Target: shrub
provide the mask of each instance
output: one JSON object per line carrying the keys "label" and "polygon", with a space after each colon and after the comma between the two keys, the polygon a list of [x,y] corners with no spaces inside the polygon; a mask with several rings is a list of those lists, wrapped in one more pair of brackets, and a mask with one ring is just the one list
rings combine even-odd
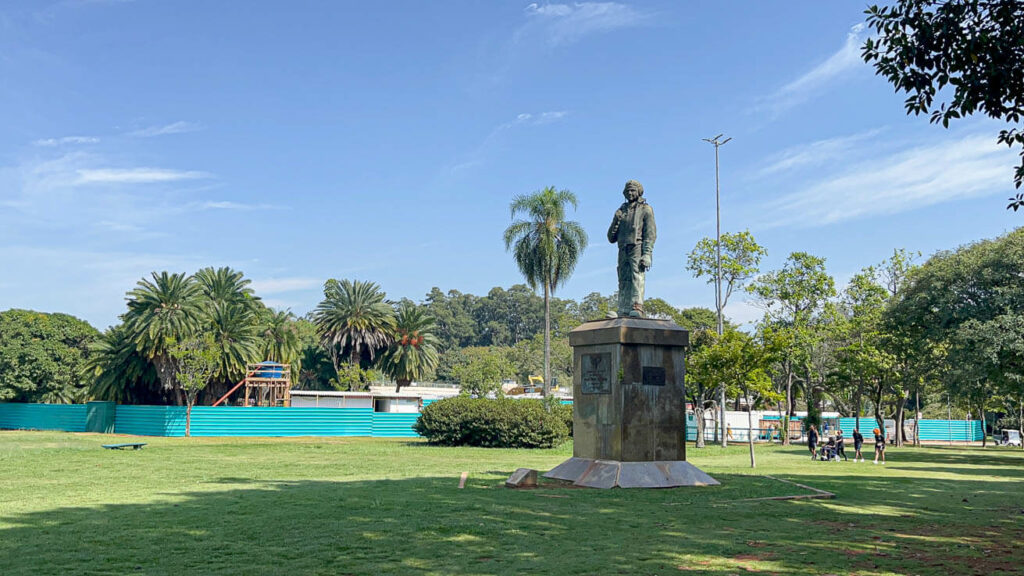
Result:
{"label": "shrub", "polygon": [[506,398],[493,399],[458,396],[437,401],[425,407],[414,426],[414,430],[432,443],[451,446],[466,445],[471,446],[513,448],[550,448],[563,442],[569,437],[569,430],[566,426],[564,411],[547,411],[541,401],[529,399],[518,400]]}

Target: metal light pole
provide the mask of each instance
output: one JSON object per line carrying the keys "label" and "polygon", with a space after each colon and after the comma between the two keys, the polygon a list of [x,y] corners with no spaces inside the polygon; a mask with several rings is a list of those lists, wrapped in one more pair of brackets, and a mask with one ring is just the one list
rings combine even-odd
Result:
{"label": "metal light pole", "polygon": [[[715,172],[716,194],[716,298],[717,324],[717,332],[720,338],[723,332],[721,282],[722,278],[720,235],[721,237],[720,214],[719,158],[719,148],[731,140],[731,137],[721,140],[723,133],[711,138],[702,139],[715,147]],[[720,398],[721,444],[723,448],[728,445],[726,434],[727,427],[726,420],[726,410],[725,387],[722,383]]]}

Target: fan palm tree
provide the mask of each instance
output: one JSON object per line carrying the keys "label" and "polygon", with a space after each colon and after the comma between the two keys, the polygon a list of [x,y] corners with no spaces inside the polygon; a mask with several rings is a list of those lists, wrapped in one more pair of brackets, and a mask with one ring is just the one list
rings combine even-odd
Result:
{"label": "fan palm tree", "polygon": [[330,279],[325,283],[324,298],[314,310],[313,319],[323,346],[330,353],[336,372],[340,375],[342,367],[342,359],[347,357],[348,363],[357,366],[372,362],[377,352],[385,348],[391,343],[395,320],[393,308],[385,302],[385,295],[376,283],[356,281]]}
{"label": "fan palm tree", "polygon": [[127,311],[123,318],[129,339],[134,343],[137,351],[154,363],[164,395],[174,394],[179,405],[183,402],[175,377],[174,363],[168,352],[173,343],[195,334],[205,319],[204,300],[199,287],[193,278],[180,273],[170,274],[165,271],[159,274],[152,272],[152,280],[142,279],[127,295]]}
{"label": "fan palm tree", "polygon": [[[587,235],[579,223],[565,220],[567,205],[577,208],[577,197],[568,190],[557,190],[552,186],[532,194],[516,196],[510,206],[513,222],[504,232],[505,250],[511,250],[517,265],[531,288],[535,290],[542,286],[545,307],[544,356],[544,395],[549,394],[551,385],[550,362],[550,298],[556,288],[568,280],[588,242]],[[515,220],[520,214],[524,219]]]}
{"label": "fan palm tree", "polygon": [[401,304],[396,314],[394,341],[381,359],[382,370],[396,381],[396,392],[414,380],[420,379],[426,374],[436,368],[439,358],[437,350],[438,339],[433,332],[436,327],[435,319],[423,308],[406,301]]}

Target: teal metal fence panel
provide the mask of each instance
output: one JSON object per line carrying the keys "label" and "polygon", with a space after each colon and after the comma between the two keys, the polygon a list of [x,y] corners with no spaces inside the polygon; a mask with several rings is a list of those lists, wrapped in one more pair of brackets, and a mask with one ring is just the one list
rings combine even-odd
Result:
{"label": "teal metal fence panel", "polygon": [[419,437],[412,429],[413,425],[419,417],[419,413],[383,413],[373,412],[372,433],[372,437],[391,437],[412,438]]}
{"label": "teal metal fence panel", "polygon": [[980,441],[983,437],[982,421],[978,420],[965,421],[961,420],[928,420],[922,419],[920,424],[919,433],[921,440],[944,441]]}
{"label": "teal metal fence panel", "polygon": [[[218,407],[200,406],[193,409],[190,433],[194,436],[373,436],[373,414],[372,408],[312,408],[244,407]],[[184,434],[184,421],[179,431]]]}
{"label": "teal metal fence panel", "polygon": [[[978,420],[938,420],[922,419],[920,423],[919,436],[922,441],[980,441],[983,436],[982,422]],[[877,422],[871,417],[860,417],[860,431],[867,438],[871,438],[873,429],[878,427]],[[841,418],[840,426],[846,436],[850,436],[856,426],[856,418]],[[911,433],[911,427],[907,426],[907,436],[909,440]]]}
{"label": "teal metal fence panel", "polygon": [[72,432],[86,432],[86,405],[3,403],[0,407],[0,429],[54,430]]}
{"label": "teal metal fence panel", "polygon": [[115,422],[115,433],[124,434],[150,436],[184,436],[184,430],[185,408],[176,406],[154,406],[120,405],[116,409]]}

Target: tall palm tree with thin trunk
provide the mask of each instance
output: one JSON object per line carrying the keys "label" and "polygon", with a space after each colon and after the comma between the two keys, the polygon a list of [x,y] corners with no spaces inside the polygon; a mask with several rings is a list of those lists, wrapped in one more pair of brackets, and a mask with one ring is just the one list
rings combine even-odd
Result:
{"label": "tall palm tree with thin trunk", "polygon": [[129,337],[135,344],[136,350],[152,361],[162,388],[165,395],[173,395],[180,406],[184,400],[175,378],[174,362],[169,353],[170,348],[174,343],[194,335],[205,320],[204,299],[199,287],[193,278],[182,273],[169,274],[165,271],[159,274],[152,272],[152,280],[143,279],[138,282],[137,287],[127,294],[127,311],[123,317]]}
{"label": "tall palm tree with thin trunk", "polygon": [[[557,190],[550,186],[532,194],[515,196],[510,206],[513,222],[504,232],[505,249],[512,251],[516,263],[529,285],[535,290],[541,287],[543,291],[545,310],[544,351],[544,396],[549,395],[551,385],[550,362],[550,298],[556,289],[568,280],[588,242],[587,234],[578,222],[565,220],[567,204],[575,210],[577,206],[577,197],[568,190]],[[524,217],[516,221],[517,216]]]}
{"label": "tall palm tree with thin trunk", "polygon": [[323,345],[331,356],[336,371],[340,375],[343,359],[347,358],[350,365],[358,366],[372,362],[377,353],[387,348],[391,342],[395,323],[394,312],[390,305],[385,302],[385,295],[376,283],[368,282],[329,279],[324,286],[324,298],[313,312],[313,319]]}

